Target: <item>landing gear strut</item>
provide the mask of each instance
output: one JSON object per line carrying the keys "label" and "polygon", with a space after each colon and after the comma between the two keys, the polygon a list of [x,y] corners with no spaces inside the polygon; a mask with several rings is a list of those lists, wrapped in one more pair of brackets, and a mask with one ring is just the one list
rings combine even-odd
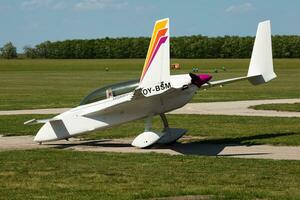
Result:
{"label": "landing gear strut", "polygon": [[160,114],[161,119],[163,123],[165,129],[170,127],[169,126],[169,125],[166,117],[164,113]]}

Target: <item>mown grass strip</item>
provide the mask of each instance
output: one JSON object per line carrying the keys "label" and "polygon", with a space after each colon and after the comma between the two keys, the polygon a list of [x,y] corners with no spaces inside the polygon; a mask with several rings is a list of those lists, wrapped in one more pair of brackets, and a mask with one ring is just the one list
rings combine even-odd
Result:
{"label": "mown grass strip", "polygon": [[[77,60],[56,60],[38,59],[8,60],[0,59],[0,110],[30,109],[37,108],[68,107],[72,107],[77,106],[82,99],[90,92],[105,85],[133,79],[138,79],[140,76],[144,59],[103,59],[87,60],[83,59]],[[300,88],[300,69],[299,67],[300,59],[274,59],[275,70],[278,76],[278,78],[267,84],[258,86],[253,86],[246,81],[232,84],[222,88],[214,88],[197,93],[191,101],[195,102],[226,101],[237,100],[260,99],[293,98],[299,98],[300,94],[300,90],[295,90],[295,88]],[[212,75],[214,80],[243,76],[247,73],[249,63],[249,59],[173,59],[171,63],[178,63],[182,66],[180,70],[172,70],[170,74],[182,74],[190,72],[194,66],[200,69],[198,73],[208,73]],[[219,73],[214,73],[216,68]]]}
{"label": "mown grass strip", "polygon": [[300,103],[294,103],[290,104],[286,103],[287,104],[263,104],[249,107],[256,110],[268,110],[285,111],[296,112],[300,112]]}
{"label": "mown grass strip", "polygon": [[209,195],[213,199],[297,199],[300,195],[300,168],[299,161],[284,161],[223,158],[192,156],[175,156],[155,154],[126,154],[79,152],[56,150],[33,150],[29,151],[22,151],[0,152],[0,199],[109,199],[141,199],[159,197],[190,195]]}

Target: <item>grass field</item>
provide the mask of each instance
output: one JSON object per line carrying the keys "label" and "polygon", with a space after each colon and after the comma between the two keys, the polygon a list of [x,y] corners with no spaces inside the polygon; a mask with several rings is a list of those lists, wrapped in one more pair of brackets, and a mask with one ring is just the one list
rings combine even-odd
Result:
{"label": "grass field", "polygon": [[204,197],[212,199],[296,199],[300,196],[300,168],[299,161],[283,161],[240,159],[193,156],[174,156],[155,154],[129,154],[78,152],[55,150],[37,150],[29,151],[0,152],[0,199],[119,199],[145,199],[159,197],[186,195],[209,195]]}
{"label": "grass field", "polygon": [[[175,156],[155,154],[131,154],[76,152],[54,149],[46,150],[16,151],[0,152],[0,199],[146,199],[160,197],[187,195],[204,195],[203,198],[218,199],[297,199],[300,195],[300,161],[283,161],[191,156]],[[143,59],[133,59],[129,60],[0,60],[0,110],[59,107],[69,107],[76,106],[85,95],[95,88],[108,84],[139,77],[143,63]],[[296,118],[249,117],[229,116],[168,115],[170,126],[189,129],[188,135],[201,137],[192,142],[207,143],[269,144],[280,145],[300,145],[300,119]],[[247,82],[235,83],[222,88],[216,88],[198,93],[194,98],[193,102],[221,101],[255,99],[290,98],[299,98],[300,59],[282,59],[274,61],[278,78],[269,84],[253,87]],[[228,59],[195,60],[177,59],[172,61],[180,63],[183,69],[171,73],[188,73],[192,67],[196,66],[200,68],[200,73],[211,73],[215,80],[220,79],[246,75],[248,60],[241,59],[233,60]],[[48,118],[53,115],[21,115],[17,116],[0,116],[0,134],[9,135],[31,135],[37,132],[41,125],[24,126],[23,122],[33,118]],[[90,139],[132,137],[143,131],[144,127],[144,120],[140,120],[83,136]],[[161,127],[159,118],[154,119],[154,129]],[[215,68],[219,69],[219,73],[213,73]],[[222,71],[221,67],[226,67],[227,71]],[[109,71],[104,70],[108,67]]]}
{"label": "grass field", "polygon": [[[139,78],[142,68],[144,59],[101,60],[6,60],[0,59],[0,110],[38,108],[61,107],[72,107],[77,105],[83,97],[91,91],[101,86],[126,80]],[[200,92],[193,98],[193,102],[212,101],[224,101],[235,100],[258,99],[287,98],[295,98],[300,96],[300,91],[294,88],[300,88],[300,59],[275,59],[274,63],[276,73],[279,75],[277,79],[268,84],[254,87],[247,82],[235,83],[222,88],[214,88],[210,90]],[[189,73],[194,65],[200,69],[199,73],[209,73],[213,75],[215,80],[245,75],[247,71],[249,59],[175,59],[171,62],[181,64],[182,70],[172,71],[172,74],[181,73]],[[219,73],[214,73],[214,69],[219,69]],[[220,70],[226,66],[226,71]],[[109,71],[104,70],[108,67]]]}
{"label": "grass field", "polygon": [[249,107],[257,110],[270,110],[283,111],[300,112],[300,103],[295,103],[291,104],[265,104],[253,106]]}
{"label": "grass field", "polygon": [[[227,143],[250,144],[263,144],[286,145],[300,145],[300,118],[294,118],[247,117],[235,116],[221,116],[189,115],[168,115],[169,122],[171,127],[175,127],[188,129],[187,135],[194,136],[201,136],[200,140],[194,140],[194,142],[209,143]],[[23,125],[23,122],[33,118],[49,118],[49,115],[21,115],[17,116],[0,116],[0,134],[9,136],[12,135],[31,135],[36,134],[41,125],[27,126]],[[117,138],[131,137],[135,137],[144,130],[144,120],[140,120],[128,123],[109,129],[80,136],[88,139]],[[157,116],[154,121],[154,129],[161,130],[162,125],[159,118]]]}

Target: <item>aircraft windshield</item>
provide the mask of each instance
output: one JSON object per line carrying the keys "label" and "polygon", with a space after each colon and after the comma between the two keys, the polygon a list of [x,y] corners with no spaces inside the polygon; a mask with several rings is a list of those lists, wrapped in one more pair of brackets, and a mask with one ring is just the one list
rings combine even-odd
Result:
{"label": "aircraft windshield", "polygon": [[109,98],[131,92],[137,87],[138,87],[139,80],[130,80],[132,81],[128,81],[115,84],[103,87],[98,89],[94,91],[88,95],[81,101],[80,105],[83,105],[106,99]]}

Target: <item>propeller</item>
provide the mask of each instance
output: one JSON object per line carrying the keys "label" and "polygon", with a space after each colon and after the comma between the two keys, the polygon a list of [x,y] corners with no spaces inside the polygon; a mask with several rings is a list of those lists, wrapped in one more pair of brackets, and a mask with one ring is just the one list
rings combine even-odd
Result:
{"label": "propeller", "polygon": [[208,81],[212,79],[212,76],[208,74],[201,74],[197,75],[192,73],[189,73],[190,76],[192,80],[191,79],[192,84],[194,84],[198,87],[200,88],[203,84],[207,83]]}

